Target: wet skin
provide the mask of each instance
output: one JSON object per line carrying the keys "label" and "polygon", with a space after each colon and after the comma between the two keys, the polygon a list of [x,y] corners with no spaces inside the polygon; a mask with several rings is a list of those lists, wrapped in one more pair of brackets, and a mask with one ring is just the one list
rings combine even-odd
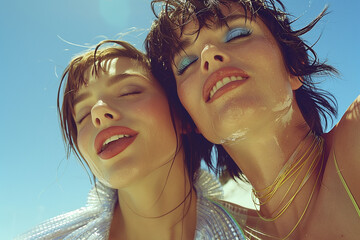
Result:
{"label": "wet skin", "polygon": [[[202,134],[212,142],[219,143],[223,140],[231,137],[236,132],[244,133],[250,131],[256,131],[263,126],[276,121],[287,122],[291,116],[293,97],[293,91],[301,86],[300,82],[288,73],[280,50],[274,38],[263,22],[258,18],[251,20],[245,18],[241,7],[235,6],[230,9],[223,8],[224,15],[228,17],[228,27],[212,25],[211,29],[203,28],[197,38],[192,34],[197,28],[196,22],[190,22],[185,28],[185,33],[180,41],[191,43],[175,56],[173,68],[176,78],[178,93],[180,100],[191,116]],[[218,89],[209,101],[209,95],[214,85],[225,77],[237,77],[241,76],[241,80],[232,81]]]}

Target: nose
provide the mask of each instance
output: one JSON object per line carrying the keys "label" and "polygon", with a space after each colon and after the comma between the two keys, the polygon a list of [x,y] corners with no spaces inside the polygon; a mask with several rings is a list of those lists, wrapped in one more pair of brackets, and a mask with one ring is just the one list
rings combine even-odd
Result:
{"label": "nose", "polygon": [[110,123],[113,121],[116,121],[120,119],[120,113],[115,109],[111,107],[107,104],[101,100],[100,100],[92,107],[91,112],[91,116],[93,125],[97,128]]}
{"label": "nose", "polygon": [[201,65],[202,71],[203,73],[207,73],[230,61],[230,58],[228,54],[215,45],[211,44],[206,44],[203,49],[201,53]]}

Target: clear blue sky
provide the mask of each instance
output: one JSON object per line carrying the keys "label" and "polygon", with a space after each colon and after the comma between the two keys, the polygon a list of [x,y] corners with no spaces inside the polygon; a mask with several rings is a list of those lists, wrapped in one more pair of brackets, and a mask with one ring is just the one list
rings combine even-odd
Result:
{"label": "clear blue sky", "polygon": [[[105,38],[118,38],[119,34],[129,33],[122,39],[129,41],[142,50],[142,43],[153,19],[150,9],[150,0],[25,0],[2,1],[0,12],[0,49],[1,91],[0,98],[1,114],[0,131],[1,135],[0,180],[1,191],[0,214],[0,239],[10,239],[49,218],[83,206],[86,202],[86,198],[91,185],[86,173],[73,157],[67,160],[61,137],[56,109],[56,97],[59,78],[72,56],[84,50],[83,46],[92,45]],[[360,6],[360,2],[356,0],[341,1],[337,0],[289,0],[284,2],[291,14],[302,17],[296,25],[301,26],[315,17],[328,2],[331,13],[322,20],[311,34],[307,34],[306,38],[312,43],[322,34],[321,38],[315,47],[321,59],[325,59],[340,70],[342,76],[338,79],[331,79],[322,85],[338,98],[340,117],[360,92],[360,46],[360,30],[358,18]],[[80,45],[78,46],[67,43],[66,41]]]}

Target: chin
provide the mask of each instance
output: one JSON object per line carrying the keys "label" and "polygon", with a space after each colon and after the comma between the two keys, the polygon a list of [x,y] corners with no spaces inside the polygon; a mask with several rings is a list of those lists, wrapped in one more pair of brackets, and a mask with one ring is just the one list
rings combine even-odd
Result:
{"label": "chin", "polygon": [[107,186],[111,188],[117,189],[121,189],[129,187],[132,184],[137,181],[138,177],[138,171],[136,171],[129,169],[119,169],[115,171],[112,171],[102,178],[98,178],[100,182]]}
{"label": "chin", "polygon": [[225,98],[221,105],[219,104],[216,110],[216,115],[223,121],[233,121],[241,119],[250,117],[256,113],[262,110],[265,106],[264,102],[261,98],[254,96],[238,96],[234,97]]}
{"label": "chin", "polygon": [[266,126],[269,122],[270,116],[264,112],[261,108],[256,110],[252,108],[245,109],[241,108],[235,109],[234,108],[223,112],[223,113],[218,115],[221,117],[216,117],[213,122],[213,136],[205,136],[208,140],[217,144],[222,144],[226,142],[244,139],[251,134],[255,134],[259,130]]}

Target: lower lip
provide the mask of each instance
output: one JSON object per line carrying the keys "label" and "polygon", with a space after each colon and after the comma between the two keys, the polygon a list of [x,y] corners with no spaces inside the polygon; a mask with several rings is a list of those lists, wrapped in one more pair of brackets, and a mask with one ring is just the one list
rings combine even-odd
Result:
{"label": "lower lip", "polygon": [[119,139],[113,142],[109,143],[107,147],[102,151],[98,154],[102,159],[109,159],[119,154],[125,150],[128,146],[132,144],[135,139],[137,135],[131,137]]}
{"label": "lower lip", "polygon": [[246,79],[241,80],[235,81],[234,81],[227,84],[222,87],[218,90],[216,92],[212,97],[211,99],[206,102],[209,103],[210,103],[214,101],[226,93],[236,88],[244,83]]}

